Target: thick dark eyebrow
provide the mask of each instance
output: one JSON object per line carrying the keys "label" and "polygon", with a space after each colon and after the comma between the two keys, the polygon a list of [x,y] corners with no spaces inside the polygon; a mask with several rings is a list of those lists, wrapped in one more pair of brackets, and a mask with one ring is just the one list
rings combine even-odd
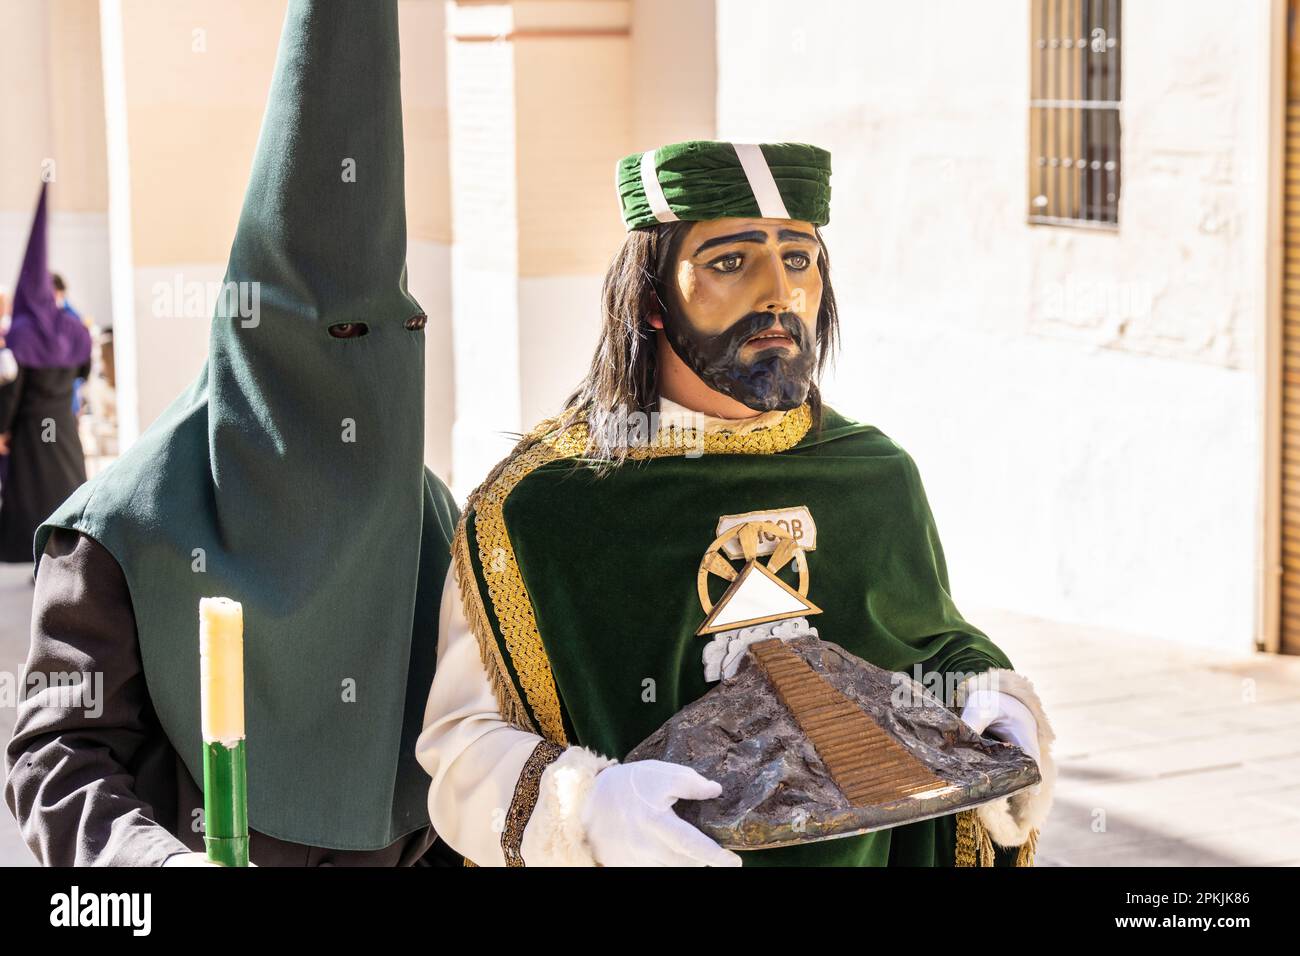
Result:
{"label": "thick dark eyebrow", "polygon": [[[694,255],[697,256],[708,249],[720,245],[738,242],[751,242],[762,243],[767,240],[767,234],[758,230],[744,232],[716,237],[702,243],[695,251]],[[801,231],[789,229],[781,229],[778,234],[779,241],[804,240],[815,243],[817,239],[812,235]]]}

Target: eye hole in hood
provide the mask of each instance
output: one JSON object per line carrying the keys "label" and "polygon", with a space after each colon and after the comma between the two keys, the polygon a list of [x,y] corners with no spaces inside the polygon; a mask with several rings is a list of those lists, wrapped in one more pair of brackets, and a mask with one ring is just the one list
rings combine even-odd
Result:
{"label": "eye hole in hood", "polygon": [[368,333],[368,326],[364,323],[337,323],[328,327],[328,331],[331,336],[338,338],[354,338],[362,336]]}

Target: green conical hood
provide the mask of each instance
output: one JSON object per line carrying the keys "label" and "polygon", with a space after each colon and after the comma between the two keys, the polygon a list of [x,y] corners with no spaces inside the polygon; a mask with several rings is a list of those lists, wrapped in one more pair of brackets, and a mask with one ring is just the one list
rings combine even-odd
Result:
{"label": "green conical hood", "polygon": [[[76,528],[101,541],[123,566],[131,592],[148,686],[161,722],[197,781],[201,781],[197,625],[198,598],[221,594],[244,604],[249,816],[251,828],[290,841],[339,848],[378,848],[427,823],[427,778],[412,755],[436,655],[436,619],[456,505],[446,490],[422,465],[424,332],[406,325],[422,311],[406,291],[403,167],[396,0],[292,0],[287,14],[268,106],[227,273],[227,288],[213,320],[208,361],[200,376],[120,460],[73,496],[38,533],[38,554],[51,525]],[[330,326],[365,324],[365,335],[336,338]]]}

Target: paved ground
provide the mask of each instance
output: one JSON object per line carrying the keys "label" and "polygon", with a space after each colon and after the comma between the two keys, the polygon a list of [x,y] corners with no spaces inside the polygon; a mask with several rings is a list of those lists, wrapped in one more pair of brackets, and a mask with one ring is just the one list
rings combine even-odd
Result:
{"label": "paved ground", "polygon": [[1258,654],[1235,657],[1191,649],[1160,640],[1065,625],[994,611],[967,614],[1005,649],[1018,670],[1032,678],[1053,723],[1060,774],[1053,811],[1039,844],[1038,865],[1300,865],[1300,658]]}
{"label": "paved ground", "polygon": [[[1054,809],[1039,846],[1038,865],[1183,865],[1300,864],[1300,658],[1259,655],[1231,657],[1153,639],[1058,624],[1004,612],[967,610],[968,617],[997,640],[1021,672],[1033,679],[1054,724],[1060,775]],[[0,677],[20,678],[27,647],[31,597],[30,572],[24,567],[0,564]],[[0,865],[29,865],[32,861],[7,811],[0,809]],[[0,705],[0,741],[8,741],[13,722],[13,708]]]}

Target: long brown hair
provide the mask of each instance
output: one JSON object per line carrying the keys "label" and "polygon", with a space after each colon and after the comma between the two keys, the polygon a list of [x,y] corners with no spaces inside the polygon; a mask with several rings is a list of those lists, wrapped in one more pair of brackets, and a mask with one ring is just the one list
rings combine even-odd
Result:
{"label": "long brown hair", "polygon": [[[607,421],[634,413],[650,414],[658,409],[658,372],[656,331],[647,319],[673,293],[671,284],[677,251],[692,222],[673,221],[629,232],[606,272],[602,289],[602,330],[588,373],[566,400],[560,414],[544,423],[543,433],[556,433],[580,421]],[[821,428],[822,400],[817,382],[839,345],[838,313],[831,283],[828,251],[819,229],[814,228],[820,251],[817,263],[823,287],[817,322],[817,363],[808,398],[814,430]],[[605,472],[627,460],[629,445],[615,441],[616,429],[591,427],[584,457],[595,460],[595,471]],[[540,435],[525,436],[502,462],[494,468],[479,488],[488,488],[509,462],[540,440]]]}

